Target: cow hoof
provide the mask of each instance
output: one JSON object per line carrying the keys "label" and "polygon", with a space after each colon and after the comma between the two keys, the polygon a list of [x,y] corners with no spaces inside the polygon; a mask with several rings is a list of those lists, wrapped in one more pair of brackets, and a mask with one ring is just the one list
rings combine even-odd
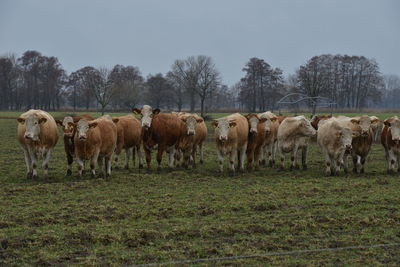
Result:
{"label": "cow hoof", "polygon": [[200,164],[203,164],[205,162],[202,160],[200,160]]}
{"label": "cow hoof", "polygon": [[364,174],[364,169],[361,169],[360,172],[360,174]]}
{"label": "cow hoof", "polygon": [[143,169],[143,164],[139,164],[139,169]]}
{"label": "cow hoof", "polygon": [[96,176],[93,172],[91,175],[91,178],[96,178]]}
{"label": "cow hoof", "polygon": [[125,165],[124,168],[125,170],[129,170],[129,166],[127,165]]}
{"label": "cow hoof", "polygon": [[67,176],[71,176],[72,174],[72,170],[68,169],[66,175]]}
{"label": "cow hoof", "polygon": [[38,175],[32,175],[32,179],[37,179],[38,177]]}
{"label": "cow hoof", "polygon": [[353,168],[353,173],[355,174],[359,173],[358,172],[356,168]]}
{"label": "cow hoof", "polygon": [[149,168],[145,170],[147,171],[146,172],[149,174],[151,173],[151,169]]}
{"label": "cow hoof", "polygon": [[157,173],[160,174],[161,172],[161,167],[157,167]]}
{"label": "cow hoof", "polygon": [[[269,161],[269,167],[273,168],[272,167],[274,166],[273,161]],[[265,165],[264,163],[263,165]]]}
{"label": "cow hoof", "polygon": [[28,172],[26,175],[26,179],[32,179],[32,172]]}
{"label": "cow hoof", "polygon": [[307,170],[308,168],[308,166],[307,165],[303,165],[303,170]]}

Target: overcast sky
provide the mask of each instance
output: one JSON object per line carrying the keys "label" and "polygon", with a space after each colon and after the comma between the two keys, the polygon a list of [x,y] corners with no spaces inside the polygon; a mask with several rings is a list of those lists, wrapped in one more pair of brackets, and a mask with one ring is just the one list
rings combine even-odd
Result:
{"label": "overcast sky", "polygon": [[385,74],[400,74],[400,1],[396,0],[294,0],[290,1],[242,0],[144,0],[140,1],[98,0],[0,0],[0,54],[13,52],[20,56],[25,50],[36,50],[47,56],[57,56],[63,66],[69,73],[86,65],[111,67],[116,64],[131,65],[138,66],[145,77],[150,73],[167,72],[175,59],[182,59],[192,55],[204,54],[212,57],[221,73],[224,82],[231,86],[244,75],[241,70],[250,57],[261,57],[273,66],[283,69],[285,75],[292,73],[312,56],[326,53],[360,55],[376,59]]}

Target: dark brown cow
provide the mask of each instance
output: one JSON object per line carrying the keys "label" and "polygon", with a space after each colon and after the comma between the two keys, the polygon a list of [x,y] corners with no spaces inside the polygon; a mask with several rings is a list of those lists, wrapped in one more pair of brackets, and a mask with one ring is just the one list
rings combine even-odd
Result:
{"label": "dark brown cow", "polygon": [[169,167],[173,169],[174,165],[175,147],[180,138],[181,134],[182,122],[177,115],[172,114],[160,113],[160,109],[153,109],[151,106],[145,105],[140,109],[134,108],[132,113],[141,114],[142,134],[143,149],[145,151],[147,167],[149,171],[151,167],[151,149],[158,149],[157,158],[158,166],[157,170],[160,171],[161,167],[162,156],[165,150],[169,155]]}
{"label": "dark brown cow", "polygon": [[75,124],[79,122],[82,119],[91,120],[95,119],[89,114],[82,114],[84,115],[72,116],[67,116],[62,120],[64,121],[58,120],[56,120],[57,125],[62,127],[63,130],[64,148],[66,154],[67,160],[67,171],[66,175],[68,176],[72,175],[72,166],[74,154],[74,142],[75,128],[73,125],[69,124],[71,122]]}
{"label": "dark brown cow", "polygon": [[381,142],[385,149],[385,154],[387,162],[387,173],[391,173],[395,171],[395,165],[397,162],[397,171],[400,171],[400,119],[396,116],[389,118],[384,121],[384,127],[382,131],[381,138]]}
{"label": "dark brown cow", "polygon": [[259,161],[261,156],[263,152],[263,147],[265,143],[266,139],[267,130],[266,129],[265,123],[269,118],[260,118],[258,114],[251,113],[245,116],[248,120],[249,128],[248,140],[246,152],[247,160],[247,169],[251,170],[253,167],[253,162],[255,162],[255,169],[259,169]]}

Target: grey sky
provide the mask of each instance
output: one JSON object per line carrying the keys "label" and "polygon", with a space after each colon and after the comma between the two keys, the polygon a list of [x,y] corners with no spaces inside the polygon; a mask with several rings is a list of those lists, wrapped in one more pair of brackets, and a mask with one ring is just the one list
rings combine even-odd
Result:
{"label": "grey sky", "polygon": [[215,61],[225,83],[232,85],[244,75],[241,70],[250,57],[256,56],[264,59],[274,67],[281,67],[286,75],[292,73],[312,56],[324,53],[362,55],[377,60],[384,74],[400,74],[400,1],[394,0],[301,0],[284,1],[242,0],[147,0],[137,1],[63,0],[0,0],[0,54],[15,52],[20,56],[25,50],[37,50],[45,55],[58,57],[65,69],[70,72],[87,65],[111,67],[116,64],[131,65],[138,66],[145,77],[148,73],[167,72],[175,59],[201,54],[211,56]]}

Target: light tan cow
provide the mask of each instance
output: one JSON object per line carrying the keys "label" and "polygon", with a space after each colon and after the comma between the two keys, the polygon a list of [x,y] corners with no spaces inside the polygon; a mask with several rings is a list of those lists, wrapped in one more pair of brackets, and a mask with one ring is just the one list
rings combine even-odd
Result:
{"label": "light tan cow", "polygon": [[182,120],[181,135],[180,139],[177,145],[177,152],[183,152],[183,165],[186,169],[191,162],[193,168],[197,167],[196,166],[196,151],[198,146],[200,153],[200,163],[202,164],[204,161],[204,146],[203,144],[206,138],[207,134],[207,128],[205,124],[204,119],[196,114],[185,113],[181,112],[182,113],[176,115]]}
{"label": "light tan cow", "polygon": [[372,123],[371,126],[372,131],[373,135],[373,140],[374,142],[378,142],[380,138],[384,125],[383,123],[378,117],[374,116],[370,116],[371,121],[376,121],[376,123]]}
{"label": "light tan cow", "polygon": [[269,111],[259,114],[260,119],[261,118],[265,118],[269,119],[265,122],[266,130],[266,137],[265,142],[263,148],[262,157],[262,161],[265,166],[267,156],[268,156],[269,164],[270,167],[273,167],[275,163],[275,156],[277,141],[277,134],[279,126],[279,121],[277,116],[273,113]]}
{"label": "light tan cow", "polygon": [[80,177],[82,174],[84,164],[84,160],[90,160],[90,165],[92,177],[96,177],[95,168],[96,161],[97,161],[100,173],[104,176],[103,165],[103,158],[105,161],[106,177],[111,176],[111,160],[116,147],[117,139],[117,128],[113,121],[108,118],[101,117],[95,120],[89,121],[83,119],[76,123],[70,124],[76,127],[76,133],[74,137],[75,153],[77,159],[79,174]]}
{"label": "light tan cow", "polygon": [[125,151],[125,159],[124,168],[129,170],[129,159],[132,150],[133,165],[135,165],[136,151],[139,158],[139,168],[143,168],[142,158],[141,143],[142,140],[141,135],[142,130],[140,121],[132,115],[124,115],[126,116],[114,117],[112,119],[115,124],[116,122],[117,132],[117,142],[115,154],[115,161],[117,164],[122,149],[126,150]]}
{"label": "light tan cow", "polygon": [[32,109],[20,115],[21,116],[16,120],[19,122],[18,127],[18,140],[24,152],[26,166],[27,168],[27,179],[33,178],[37,178],[37,162],[39,154],[43,157],[43,161],[42,165],[44,169],[44,176],[48,177],[48,164],[53,150],[58,140],[58,134],[56,122],[50,114],[44,111]]}
{"label": "light tan cow", "polygon": [[317,138],[317,142],[321,149],[324,155],[326,167],[325,171],[326,175],[336,175],[339,173],[340,167],[344,167],[344,157],[346,150],[351,150],[352,146],[352,130],[348,127],[344,126],[335,118],[330,118],[332,119],[327,119],[319,125],[318,129]]}
{"label": "light tan cow", "polygon": [[299,166],[296,160],[298,150],[302,150],[302,165],[303,169],[307,169],[307,164],[306,162],[308,145],[310,141],[310,137],[316,135],[316,130],[312,126],[309,120],[308,120],[303,116],[297,116],[295,117],[288,117],[283,120],[280,125],[278,129],[278,149],[280,153],[281,163],[281,169],[285,169],[284,168],[285,153],[291,152],[291,169],[298,169]]}
{"label": "light tan cow", "polygon": [[235,171],[235,166],[234,165],[236,156],[238,155],[238,162],[239,168],[242,172],[244,169],[245,153],[246,153],[248,138],[249,127],[247,119],[239,113],[235,113],[212,121],[211,125],[215,128],[214,135],[217,148],[218,160],[219,160],[220,172],[223,172],[223,163],[225,155],[229,155],[229,168],[232,173],[236,172]]}

